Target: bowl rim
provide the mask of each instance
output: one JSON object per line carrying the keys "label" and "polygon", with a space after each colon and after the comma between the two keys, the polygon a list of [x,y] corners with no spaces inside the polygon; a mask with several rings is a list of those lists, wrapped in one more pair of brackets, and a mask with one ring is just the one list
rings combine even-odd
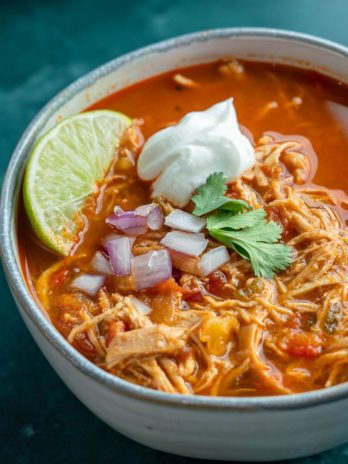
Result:
{"label": "bowl rim", "polygon": [[348,48],[331,41],[310,35],[286,30],[267,28],[247,28],[223,28],[196,32],[179,36],[144,47],[116,58],[82,76],[57,94],[40,110],[27,127],[20,139],[10,159],[3,183],[0,204],[0,253],[6,277],[12,293],[26,315],[49,344],[83,374],[118,394],[146,402],[165,405],[170,407],[226,411],[288,410],[309,408],[318,405],[338,401],[348,397],[348,382],[343,384],[324,389],[290,395],[255,397],[219,397],[171,394],[135,385],[106,372],[88,360],[72,347],[45,316],[28,289],[17,261],[12,241],[12,224],[14,208],[16,204],[15,193],[31,143],[49,118],[63,104],[100,78],[116,70],[127,63],[153,53],[162,52],[196,42],[203,42],[212,39],[235,37],[244,37],[255,38],[259,37],[281,39],[313,45],[325,50],[333,52],[348,59]]}

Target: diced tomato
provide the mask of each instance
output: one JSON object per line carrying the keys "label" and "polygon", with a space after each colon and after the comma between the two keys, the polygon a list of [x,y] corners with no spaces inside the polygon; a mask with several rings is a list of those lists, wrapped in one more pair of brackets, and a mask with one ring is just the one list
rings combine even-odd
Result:
{"label": "diced tomato", "polygon": [[291,333],[287,341],[286,346],[286,350],[289,355],[294,357],[303,358],[314,358],[319,356],[322,350],[322,341],[320,337],[314,334],[303,332],[296,331]]}
{"label": "diced tomato", "polygon": [[312,358],[318,357],[322,349],[319,347],[315,347],[311,345],[294,345],[288,347],[288,352],[291,356],[295,357]]}
{"label": "diced tomato", "polygon": [[194,289],[186,291],[184,297],[185,301],[194,302],[203,302],[204,300],[203,295],[201,289],[197,288]]}
{"label": "diced tomato", "polygon": [[207,290],[211,293],[215,293],[222,290],[224,286],[226,283],[226,276],[220,271],[214,271],[209,277],[207,285]]}

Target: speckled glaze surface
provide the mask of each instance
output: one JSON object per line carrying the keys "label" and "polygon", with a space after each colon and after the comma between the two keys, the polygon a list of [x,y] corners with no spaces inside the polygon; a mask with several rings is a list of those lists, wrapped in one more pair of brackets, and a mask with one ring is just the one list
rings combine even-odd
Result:
{"label": "speckled glaze surface", "polygon": [[87,407],[108,424],[125,435],[154,448],[186,456],[215,459],[247,461],[267,461],[292,458],[314,454],[342,443],[348,440],[348,385],[342,385],[325,390],[291,396],[259,398],[219,398],[170,395],[129,384],[101,370],[77,353],[59,334],[41,312],[25,286],[18,263],[15,222],[18,195],[26,159],[33,143],[40,134],[61,118],[75,113],[104,96],[131,83],[177,66],[208,61],[224,55],[294,64],[319,70],[329,75],[348,82],[348,50],[336,44],[304,35],[268,29],[223,29],[202,32],[163,42],[134,52],[110,62],[75,82],[46,105],[26,130],[18,144],[12,158],[4,181],[1,202],[1,254],[8,282],[24,321],[43,353],[64,382]]}

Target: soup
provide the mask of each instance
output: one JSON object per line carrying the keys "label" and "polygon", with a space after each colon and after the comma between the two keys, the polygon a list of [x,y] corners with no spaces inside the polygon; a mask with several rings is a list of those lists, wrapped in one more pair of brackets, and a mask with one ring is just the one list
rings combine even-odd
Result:
{"label": "soup", "polygon": [[[81,353],[103,369],[130,382],[170,393],[229,396],[254,396],[288,394],[328,387],[348,380],[348,335],[346,270],[348,265],[346,219],[348,181],[346,174],[348,91],[345,85],[310,71],[266,63],[227,60],[195,66],[157,76],[124,89],[97,103],[86,111],[102,109],[121,111],[133,118],[133,123],[125,132],[119,149],[96,193],[87,199],[75,244],[67,257],[59,257],[42,245],[33,232],[24,212],[20,208],[18,234],[23,271],[29,287],[56,328]],[[238,228],[222,227],[208,236],[211,212],[195,215],[195,198],[179,208],[164,196],[152,197],[153,183],[139,178],[136,161],[145,155],[144,141],[166,128],[175,128],[182,117],[194,111],[201,111],[231,97],[244,135],[239,140],[252,142],[253,164],[226,185],[222,201],[242,209]],[[266,216],[258,237],[246,245],[242,236],[241,218],[262,210]],[[279,245],[289,260],[270,268],[264,257],[277,261],[270,239],[265,237],[270,223],[281,230]],[[147,275],[150,255],[163,278]],[[182,180],[172,176],[161,186],[165,190]],[[120,254],[112,259],[112,240],[117,241]],[[171,269],[167,276],[164,262],[169,255]],[[131,251],[132,265],[127,270],[128,246]],[[221,209],[223,217],[231,213]],[[155,225],[151,228],[150,213]],[[216,171],[217,181],[223,180]]]}

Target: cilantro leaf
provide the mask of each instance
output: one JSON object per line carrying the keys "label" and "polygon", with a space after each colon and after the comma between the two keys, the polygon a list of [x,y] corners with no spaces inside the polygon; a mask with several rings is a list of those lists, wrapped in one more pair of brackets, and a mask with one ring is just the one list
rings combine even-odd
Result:
{"label": "cilantro leaf", "polygon": [[214,173],[208,177],[205,184],[197,188],[196,193],[192,198],[192,201],[196,204],[193,214],[201,216],[219,208],[229,210],[235,212],[240,212],[245,209],[249,209],[251,207],[245,201],[233,199],[224,196],[227,189],[226,180],[221,172],[219,173]]}
{"label": "cilantro leaf", "polygon": [[247,227],[251,227],[257,225],[262,225],[266,223],[266,213],[264,209],[258,209],[250,211],[243,214],[231,215],[230,211],[219,211],[215,214],[207,218],[207,228],[210,229],[243,229]]}
{"label": "cilantro leaf", "polygon": [[196,193],[197,194],[192,197],[192,201],[196,204],[193,214],[200,216],[216,209],[223,205],[227,198],[223,196],[227,190],[226,181],[224,177],[222,172],[219,173],[214,173],[208,177],[205,184],[197,188]]}
{"label": "cilantro leaf", "polygon": [[274,222],[264,224],[261,228],[257,226],[237,231],[217,229],[209,229],[209,234],[230,248],[234,249],[238,253],[244,258],[250,261],[255,275],[265,277],[270,279],[274,277],[274,273],[287,267],[291,264],[292,258],[292,249],[286,245],[278,243],[274,243],[274,239],[280,235],[281,228]]}
{"label": "cilantro leaf", "polygon": [[225,197],[223,197],[227,200],[219,209],[226,211],[231,211],[235,213],[239,213],[244,211],[245,209],[250,210],[251,206],[246,202],[244,200]]}
{"label": "cilantro leaf", "polygon": [[264,222],[251,227],[244,228],[242,231],[243,233],[243,237],[245,241],[249,241],[253,243],[257,242],[262,243],[262,242],[269,243],[276,243],[281,237],[282,230],[281,226],[273,221],[268,222]]}

